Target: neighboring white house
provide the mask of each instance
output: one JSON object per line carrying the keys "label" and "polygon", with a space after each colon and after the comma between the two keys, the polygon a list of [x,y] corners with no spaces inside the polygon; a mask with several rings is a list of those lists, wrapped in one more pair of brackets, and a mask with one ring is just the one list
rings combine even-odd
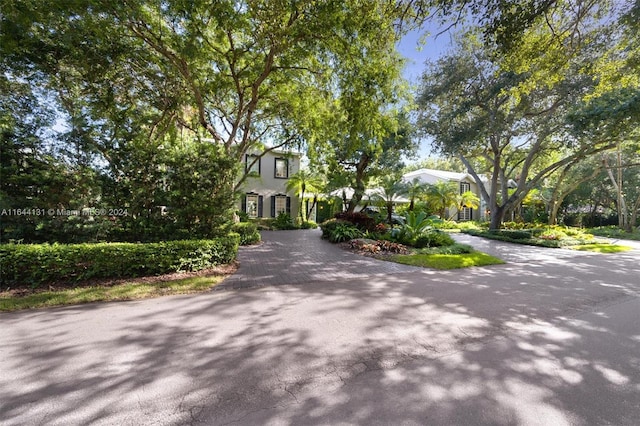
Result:
{"label": "neighboring white house", "polygon": [[475,180],[471,174],[428,169],[420,169],[403,175],[403,181],[407,182],[411,182],[416,179],[425,184],[433,184],[437,182],[454,182],[458,184],[460,193],[471,191],[479,197],[480,201],[480,205],[478,209],[473,209],[465,207],[461,211],[452,210],[447,213],[449,217],[454,216],[458,221],[469,220],[485,220],[486,205],[479,188]]}
{"label": "neighboring white house", "polygon": [[287,193],[286,187],[289,177],[299,171],[301,154],[296,152],[273,150],[261,156],[257,153],[245,154],[244,163],[245,171],[251,173],[246,179],[241,186],[244,193],[238,204],[238,209],[246,213],[251,218],[275,218],[281,213],[286,213],[294,217],[298,214],[299,200],[294,193]]}

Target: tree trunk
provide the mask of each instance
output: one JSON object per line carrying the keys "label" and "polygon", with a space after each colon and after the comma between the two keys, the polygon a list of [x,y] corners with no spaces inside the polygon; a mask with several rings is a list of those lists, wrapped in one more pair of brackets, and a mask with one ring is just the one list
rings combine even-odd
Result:
{"label": "tree trunk", "polygon": [[503,221],[506,210],[504,206],[495,206],[491,210],[491,217],[489,229],[492,230],[497,230],[501,229],[501,225]]}
{"label": "tree trunk", "polygon": [[[316,207],[318,199],[317,195],[314,195],[314,196],[311,207],[307,212],[307,220],[309,220],[309,215],[313,212],[315,207]],[[317,213],[315,218],[314,216],[314,221],[317,220]]]}
{"label": "tree trunk", "polygon": [[356,207],[362,199],[364,195],[365,189],[365,184],[364,180],[365,176],[365,171],[370,161],[370,157],[365,153],[363,153],[356,167],[356,181],[354,189],[354,194],[352,198],[349,203],[348,207],[347,212],[351,213],[354,212]]}
{"label": "tree trunk", "polygon": [[604,166],[617,194],[617,206],[619,223],[618,225],[621,229],[629,231],[630,229],[628,218],[628,214],[625,197],[622,191],[622,183],[621,151],[618,148],[617,157],[617,176],[614,176],[613,172],[609,166],[606,156],[603,156],[603,162]]}

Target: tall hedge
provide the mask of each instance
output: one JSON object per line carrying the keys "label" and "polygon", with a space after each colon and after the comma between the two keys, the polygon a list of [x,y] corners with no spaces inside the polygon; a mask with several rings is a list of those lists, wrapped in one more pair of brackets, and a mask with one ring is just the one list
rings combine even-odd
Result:
{"label": "tall hedge", "polygon": [[236,258],[240,237],[237,233],[232,233],[228,236],[209,240],[185,240],[154,243],[46,244],[8,244],[0,245],[0,287],[28,287],[35,288],[46,283],[78,281],[100,278],[125,278],[155,275],[179,271],[195,271],[230,262]]}

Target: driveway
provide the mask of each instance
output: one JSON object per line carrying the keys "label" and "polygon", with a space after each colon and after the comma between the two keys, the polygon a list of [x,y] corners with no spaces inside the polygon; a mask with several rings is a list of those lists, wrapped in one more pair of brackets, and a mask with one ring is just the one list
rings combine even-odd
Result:
{"label": "driveway", "polygon": [[[534,260],[457,271],[393,270],[394,265],[352,256],[313,238],[313,231],[265,234],[265,244],[242,251],[239,275],[230,279],[226,291],[122,303],[108,303],[0,314],[0,425],[44,424],[165,425],[200,424],[225,425],[325,425],[348,424],[377,425],[452,425],[637,425],[640,412],[640,250],[608,256],[550,250]],[[516,253],[530,249],[491,241],[493,249]],[[288,285],[266,285],[280,282],[276,277],[297,277]],[[233,290],[253,280],[259,288]],[[259,273],[260,258],[272,266]],[[308,272],[324,267],[327,274]]]}
{"label": "driveway", "polygon": [[322,239],[320,229],[313,230],[277,231],[262,231],[262,243],[254,246],[241,247],[238,256],[240,268],[234,276],[228,279],[220,288],[239,288],[260,286],[332,281],[348,281],[353,279],[410,272],[421,272],[422,268],[380,261],[336,248],[332,243]]}

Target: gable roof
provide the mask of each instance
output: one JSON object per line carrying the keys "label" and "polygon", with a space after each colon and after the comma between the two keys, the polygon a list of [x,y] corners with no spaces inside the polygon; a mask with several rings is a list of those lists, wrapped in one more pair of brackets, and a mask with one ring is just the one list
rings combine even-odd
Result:
{"label": "gable roof", "polygon": [[435,178],[439,180],[456,181],[460,181],[471,175],[464,173],[454,172],[423,168],[403,175],[403,180],[412,181],[415,177],[421,180],[428,177]]}

